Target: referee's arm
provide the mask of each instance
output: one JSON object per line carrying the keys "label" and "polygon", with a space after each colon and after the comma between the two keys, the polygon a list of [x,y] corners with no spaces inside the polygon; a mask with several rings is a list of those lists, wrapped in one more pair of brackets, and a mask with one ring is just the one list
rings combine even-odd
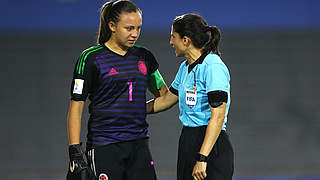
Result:
{"label": "referee's arm", "polygon": [[[220,106],[216,107],[212,107],[210,104],[211,116],[211,117],[208,125],[206,131],[205,137],[203,142],[199,153],[203,155],[208,156],[217,140],[221,130],[224,120],[226,109],[226,104],[224,101]],[[193,176],[195,180],[198,180],[205,179],[207,175],[206,172],[207,162],[201,162],[197,161],[193,169],[192,176]]]}
{"label": "referee's arm", "polygon": [[205,137],[202,145],[200,150],[200,154],[202,154],[206,156],[208,156],[212,149],[221,131],[223,124],[225,116],[226,110],[226,104],[224,101],[220,106],[213,108],[210,104],[211,116],[211,117],[208,125],[206,131]]}
{"label": "referee's arm", "polygon": [[77,101],[71,100],[70,105],[68,116],[68,127],[69,145],[78,144],[80,144],[80,140],[81,122],[81,118],[84,105],[84,101]]}
{"label": "referee's arm", "polygon": [[163,96],[168,92],[168,88],[166,84],[163,84],[160,88],[160,89],[155,90],[157,91],[155,91],[151,93],[155,96],[154,97],[158,98],[157,97]]}
{"label": "referee's arm", "polygon": [[170,108],[178,102],[178,96],[172,93],[170,92],[172,91],[168,91],[165,93],[166,94],[155,99],[153,99],[147,102],[147,114],[151,114],[159,112],[164,111]]}

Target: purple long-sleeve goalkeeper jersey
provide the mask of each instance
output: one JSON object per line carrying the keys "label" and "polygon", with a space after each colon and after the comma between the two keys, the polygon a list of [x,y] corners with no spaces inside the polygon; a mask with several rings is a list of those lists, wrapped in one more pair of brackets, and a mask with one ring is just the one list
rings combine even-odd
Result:
{"label": "purple long-sleeve goalkeeper jersey", "polygon": [[74,73],[71,88],[71,99],[75,101],[85,101],[89,95],[90,102],[89,109],[90,117],[88,121],[87,148],[93,148],[109,144],[140,139],[148,137],[148,125],[146,121],[146,98],[147,82],[149,75],[156,71],[159,65],[151,52],[145,48],[136,46],[129,48],[127,53],[123,56],[115,53],[103,45],[98,45],[90,48],[82,52],[75,65]]}

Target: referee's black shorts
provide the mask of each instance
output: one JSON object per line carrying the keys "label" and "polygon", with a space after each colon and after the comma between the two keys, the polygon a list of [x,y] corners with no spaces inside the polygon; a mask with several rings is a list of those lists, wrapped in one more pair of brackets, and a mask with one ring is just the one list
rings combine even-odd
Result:
{"label": "referee's black shorts", "polygon": [[100,147],[93,149],[87,150],[87,155],[89,164],[96,175],[97,179],[102,180],[156,180],[156,176],[153,162],[149,148],[148,139],[143,139],[141,140],[131,141],[112,144],[105,146]]}
{"label": "referee's black shorts", "polygon": [[[194,166],[196,162],[197,153],[199,152],[205,136],[207,126],[202,126],[200,127],[183,127],[180,137],[179,142],[178,154],[177,171],[177,180],[193,180],[192,173]],[[232,180],[234,169],[234,154],[233,149],[228,136],[226,132],[222,130],[210,154],[206,169],[207,177],[205,180]]]}

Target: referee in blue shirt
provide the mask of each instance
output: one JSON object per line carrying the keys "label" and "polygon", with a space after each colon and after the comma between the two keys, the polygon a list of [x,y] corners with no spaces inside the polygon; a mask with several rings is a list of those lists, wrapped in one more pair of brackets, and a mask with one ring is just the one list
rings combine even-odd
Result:
{"label": "referee in blue shirt", "polygon": [[228,136],[226,132],[227,118],[230,105],[230,77],[228,69],[220,57],[219,44],[221,37],[221,31],[215,26],[208,26],[205,20],[200,16],[196,14],[185,14],[174,19],[172,26],[170,43],[175,49],[176,57],[185,57],[186,61],[182,62],[178,72],[170,88],[170,91],[163,96],[149,101],[147,104],[147,113],[154,113],[163,111],[171,107],[179,101],[179,105],[180,113],[179,117],[183,125],[183,127],[179,141],[177,172],[177,180],[231,180],[233,175],[234,167],[234,152]]}

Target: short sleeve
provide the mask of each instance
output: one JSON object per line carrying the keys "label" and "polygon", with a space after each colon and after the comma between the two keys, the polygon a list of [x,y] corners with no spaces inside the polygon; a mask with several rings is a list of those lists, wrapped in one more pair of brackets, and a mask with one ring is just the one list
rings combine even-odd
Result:
{"label": "short sleeve", "polygon": [[205,82],[206,84],[206,93],[207,93],[211,91],[221,90],[222,91],[229,92],[230,84],[229,86],[230,76],[227,67],[223,64],[216,63],[212,64],[208,64],[206,70]]}
{"label": "short sleeve", "polygon": [[74,70],[73,77],[71,85],[71,99],[77,101],[85,101],[92,87],[95,75],[96,75],[97,71],[94,64],[90,57],[85,55],[87,54],[83,53],[82,53],[78,59],[75,65]]}
{"label": "short sleeve", "polygon": [[184,60],[183,64],[182,62],[177,73],[173,82],[172,83],[170,88],[172,88],[177,91],[179,90],[179,87],[181,83],[181,76],[183,68],[183,66],[186,66],[186,62]]}
{"label": "short sleeve", "polygon": [[148,87],[149,91],[153,93],[161,88],[165,83],[159,71],[160,70],[157,70],[149,76],[148,77]]}
{"label": "short sleeve", "polygon": [[159,67],[159,65],[156,59],[152,53],[148,50],[146,48],[145,53],[145,54],[147,65],[147,69],[148,75],[150,75],[156,71]]}

